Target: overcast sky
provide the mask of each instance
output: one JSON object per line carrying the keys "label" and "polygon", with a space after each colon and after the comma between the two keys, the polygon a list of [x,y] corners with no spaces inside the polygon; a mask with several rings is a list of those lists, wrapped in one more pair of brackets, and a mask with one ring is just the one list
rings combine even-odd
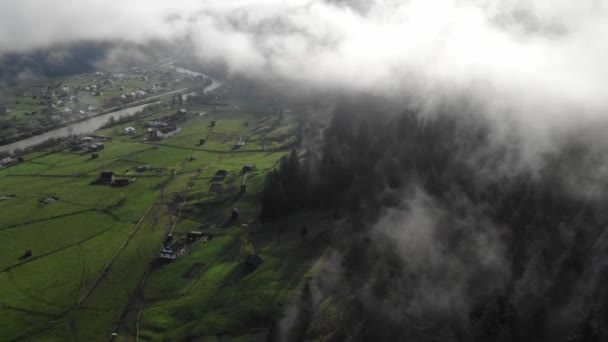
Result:
{"label": "overcast sky", "polygon": [[0,13],[0,53],[25,51],[84,40],[122,40],[143,43],[152,40],[185,41],[194,51],[199,59],[225,62],[230,70],[258,77],[281,78],[308,86],[362,89],[398,95],[402,92],[430,94],[472,93],[495,112],[532,127],[543,127],[572,121],[604,119],[608,105],[608,88],[605,84],[608,77],[608,7],[603,0],[337,0],[330,1],[276,0],[245,1],[241,0],[196,1],[192,0],[82,0],[21,0],[3,2]]}

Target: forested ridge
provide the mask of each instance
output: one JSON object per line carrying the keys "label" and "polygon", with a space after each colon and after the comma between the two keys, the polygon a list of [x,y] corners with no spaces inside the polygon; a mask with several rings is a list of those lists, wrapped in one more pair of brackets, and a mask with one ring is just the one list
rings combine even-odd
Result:
{"label": "forested ridge", "polygon": [[[332,121],[323,134],[323,144],[318,147],[302,146],[283,159],[277,171],[267,177],[263,198],[262,220],[273,220],[300,210],[325,210],[334,212],[337,222],[324,270],[314,282],[322,297],[314,306],[315,315],[299,338],[315,338],[393,341],[602,341],[607,340],[608,300],[605,287],[608,245],[604,235],[607,218],[604,209],[605,199],[601,192],[590,194],[581,183],[600,190],[604,186],[586,171],[590,163],[598,163],[603,153],[573,139],[565,140],[551,152],[538,155],[534,167],[517,162],[521,147],[497,142],[490,123],[460,115],[439,114],[430,118],[413,109],[390,115],[381,105],[351,102],[336,107]],[[327,312],[333,312],[335,329],[322,328],[318,320],[328,320]]]}

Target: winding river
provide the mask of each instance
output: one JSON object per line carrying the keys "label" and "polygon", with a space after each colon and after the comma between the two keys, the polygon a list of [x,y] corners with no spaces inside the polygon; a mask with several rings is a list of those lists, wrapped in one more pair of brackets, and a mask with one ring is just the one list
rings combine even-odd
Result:
{"label": "winding river", "polygon": [[[56,129],[37,135],[8,144],[0,146],[0,152],[12,152],[17,149],[24,149],[41,143],[52,138],[63,137],[71,134],[75,135],[91,133],[99,129],[113,116],[116,120],[120,117],[127,117],[133,115],[152,103],[147,103],[96,116],[67,126]],[[209,78],[209,76],[193,71],[181,68],[174,68],[177,72],[194,76],[200,75]],[[205,92],[211,91],[223,85],[220,81],[211,78],[212,83],[205,88]],[[170,93],[165,93],[154,97],[159,97]]]}

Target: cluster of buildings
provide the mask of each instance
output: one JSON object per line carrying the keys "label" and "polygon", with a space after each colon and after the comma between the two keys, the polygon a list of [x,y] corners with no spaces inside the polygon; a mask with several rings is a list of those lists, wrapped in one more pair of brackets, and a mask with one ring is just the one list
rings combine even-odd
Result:
{"label": "cluster of buildings", "polygon": [[188,244],[191,244],[198,241],[206,242],[212,238],[212,236],[199,231],[191,231],[186,234],[185,239],[181,239],[176,241],[173,238],[172,234],[169,234],[162,245],[158,256],[162,259],[173,260],[177,259],[177,257],[184,255],[187,251]]}
{"label": "cluster of buildings", "polygon": [[97,179],[91,182],[91,185],[108,185],[114,187],[122,187],[130,184],[135,181],[135,179],[117,178],[117,174],[110,170],[106,170],[101,172]]}
{"label": "cluster of buildings", "polygon": [[147,94],[146,91],[140,89],[138,90],[137,90],[122,94],[121,95],[120,97],[123,103],[126,103],[131,102],[138,99],[142,99],[146,97]]}
{"label": "cluster of buildings", "polygon": [[173,132],[177,130],[178,128],[177,124],[184,121],[186,116],[189,112],[184,108],[180,108],[175,114],[158,119],[153,120],[146,122],[148,136],[147,140],[156,140],[161,139],[163,135],[166,135]]}
{"label": "cluster of buildings", "polygon": [[104,137],[92,136],[86,136],[81,138],[76,142],[72,145],[71,150],[74,151],[82,151],[83,153],[94,152],[99,152],[105,148],[105,144],[109,139]]}
{"label": "cluster of buildings", "polygon": [[[58,82],[52,82],[41,85],[35,86],[33,90],[24,94],[24,96],[29,97],[36,101],[38,105],[43,106],[42,112],[48,114],[54,113],[60,107],[66,107],[59,110],[66,114],[84,114],[88,111],[94,110],[85,105],[79,105],[79,95],[84,94],[92,96],[104,96],[104,91],[114,90],[125,91],[124,82],[130,80],[138,80],[150,84],[150,89],[147,91],[139,89],[123,93],[120,97],[115,99],[125,103],[144,98],[150,93],[155,93],[159,91],[163,88],[169,88],[174,78],[166,75],[162,78],[167,80],[152,84],[147,74],[152,74],[156,71],[143,70],[136,68],[127,74],[123,73],[113,74],[101,72],[97,72],[85,75],[91,78],[91,82],[87,85],[80,85],[71,87]],[[37,114],[37,111],[26,112],[26,115],[30,115]],[[107,101],[109,105],[115,104],[115,101]]]}

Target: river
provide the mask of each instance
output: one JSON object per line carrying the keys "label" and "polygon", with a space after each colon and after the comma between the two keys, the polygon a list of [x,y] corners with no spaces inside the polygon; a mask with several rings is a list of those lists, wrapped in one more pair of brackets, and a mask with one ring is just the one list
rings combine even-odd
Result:
{"label": "river", "polygon": [[[130,116],[140,111],[151,103],[148,103],[115,111],[97,116],[60,128],[27,138],[8,144],[0,146],[0,152],[7,152],[11,153],[17,149],[24,149],[41,143],[52,138],[64,137],[72,134],[75,135],[92,133],[108,122],[111,116],[115,118]],[[205,88],[205,92],[211,91],[223,85],[223,82],[211,78],[212,83]],[[199,75],[210,78],[204,74],[181,68],[174,68],[178,72],[195,76]],[[154,96],[158,97],[169,94],[169,93]],[[148,100],[155,97],[145,98]],[[183,96],[186,97],[191,94],[187,94]]]}
{"label": "river", "polygon": [[205,74],[198,72],[178,67],[174,67],[176,72],[193,76],[202,76],[206,78],[208,78],[212,80],[211,84],[205,88],[205,93],[213,90],[218,88],[223,85],[224,85],[224,83],[213,78]]}
{"label": "river", "polygon": [[81,134],[91,133],[98,129],[108,121],[110,117],[117,118],[132,115],[149,105],[150,104],[145,104],[127,108],[93,117],[76,123],[27,138],[5,145],[0,146],[0,151],[3,152],[7,151],[11,153],[16,149],[24,149],[41,143],[52,138],[63,137],[72,134],[76,135]]}

